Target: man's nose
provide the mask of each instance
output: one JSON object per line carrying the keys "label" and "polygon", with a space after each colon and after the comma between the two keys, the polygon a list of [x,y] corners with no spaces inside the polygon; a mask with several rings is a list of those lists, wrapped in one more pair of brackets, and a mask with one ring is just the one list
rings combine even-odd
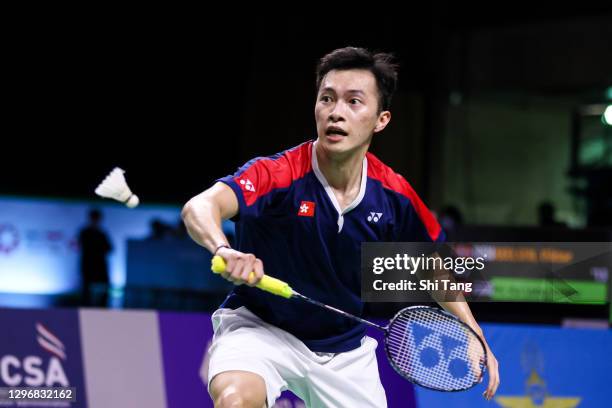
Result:
{"label": "man's nose", "polygon": [[329,119],[333,122],[336,122],[345,120],[344,115],[344,111],[343,113],[344,108],[342,103],[336,103],[333,108],[329,115]]}

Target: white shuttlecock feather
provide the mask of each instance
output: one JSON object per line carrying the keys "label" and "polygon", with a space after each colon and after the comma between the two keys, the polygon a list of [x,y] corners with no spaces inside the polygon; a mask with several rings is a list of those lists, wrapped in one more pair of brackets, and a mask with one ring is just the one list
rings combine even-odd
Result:
{"label": "white shuttlecock feather", "polygon": [[132,208],[136,207],[139,203],[139,198],[134,194],[133,194],[128,186],[124,176],[125,171],[120,168],[115,167],[98,186],[95,190],[95,193],[101,197],[113,199],[124,203],[127,207]]}

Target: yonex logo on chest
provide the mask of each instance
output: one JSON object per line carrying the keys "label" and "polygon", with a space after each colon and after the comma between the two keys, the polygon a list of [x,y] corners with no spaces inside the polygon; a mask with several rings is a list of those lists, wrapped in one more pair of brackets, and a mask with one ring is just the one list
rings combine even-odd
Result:
{"label": "yonex logo on chest", "polygon": [[370,212],[370,214],[367,218],[367,221],[370,222],[377,223],[380,219],[382,217],[383,213],[375,212]]}

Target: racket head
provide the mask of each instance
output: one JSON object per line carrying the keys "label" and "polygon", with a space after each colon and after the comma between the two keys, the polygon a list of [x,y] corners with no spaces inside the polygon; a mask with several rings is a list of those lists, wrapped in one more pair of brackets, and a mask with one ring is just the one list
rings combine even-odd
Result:
{"label": "racket head", "polygon": [[466,390],[481,382],[487,363],[487,354],[483,341],[473,329],[453,315],[440,309],[427,306],[411,306],[399,311],[390,322],[385,333],[385,351],[390,364],[399,375],[413,383],[432,390],[449,392]]}

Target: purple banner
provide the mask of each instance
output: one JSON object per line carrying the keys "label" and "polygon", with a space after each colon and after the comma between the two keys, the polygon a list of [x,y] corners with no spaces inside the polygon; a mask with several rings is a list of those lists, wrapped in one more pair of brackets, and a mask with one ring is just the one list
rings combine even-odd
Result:
{"label": "purple banner", "polygon": [[179,408],[191,406],[203,407],[214,407],[205,385],[200,375],[201,366],[213,334],[210,314],[159,312],[159,322],[166,389],[167,404],[168,408]]}

